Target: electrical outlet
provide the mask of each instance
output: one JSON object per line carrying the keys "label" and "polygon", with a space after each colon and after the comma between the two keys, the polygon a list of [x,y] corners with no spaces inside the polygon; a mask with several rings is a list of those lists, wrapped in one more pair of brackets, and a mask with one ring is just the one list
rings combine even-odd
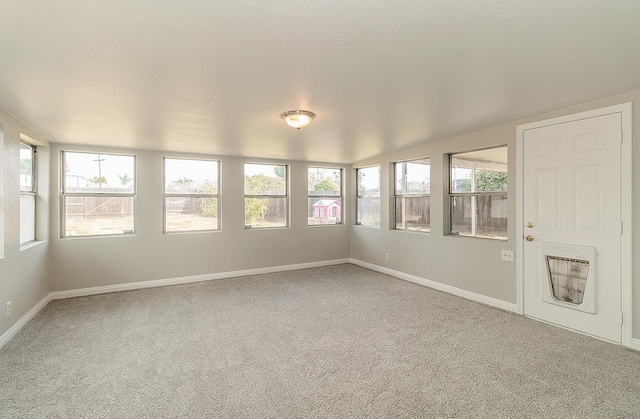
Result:
{"label": "electrical outlet", "polygon": [[12,310],[12,305],[11,307],[12,302],[10,300],[6,305],[6,316],[9,317],[11,316]]}
{"label": "electrical outlet", "polygon": [[390,261],[390,257],[389,253],[385,253],[385,261],[388,261],[386,262]]}
{"label": "electrical outlet", "polygon": [[512,262],[513,262],[514,259],[513,252],[514,251],[502,249],[501,252],[501,258],[503,261]]}

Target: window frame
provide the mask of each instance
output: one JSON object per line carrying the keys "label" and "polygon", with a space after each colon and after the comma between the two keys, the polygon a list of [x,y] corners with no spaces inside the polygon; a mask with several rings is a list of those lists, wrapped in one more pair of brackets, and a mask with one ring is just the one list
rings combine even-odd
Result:
{"label": "window frame", "polygon": [[[175,157],[163,156],[163,234],[182,234],[195,233],[214,232],[221,231],[221,195],[220,191],[221,183],[221,161],[216,159],[208,159],[184,157]],[[216,162],[216,177],[217,183],[216,187],[217,193],[213,194],[195,193],[188,194],[172,193],[167,193],[166,174],[166,160],[187,160],[209,162]],[[185,231],[167,231],[166,218],[167,212],[167,198],[215,198],[217,202],[217,212],[216,216],[217,222],[217,228],[213,229],[183,230]]]}
{"label": "window frame", "polygon": [[[60,150],[60,161],[61,185],[60,234],[60,239],[75,239],[105,237],[119,237],[134,236],[136,233],[136,208],[137,186],[137,156],[133,154],[107,152],[67,150]],[[104,155],[125,156],[133,158],[133,190],[129,193],[110,193],[112,192],[101,193],[66,192],[66,153],[83,154],[93,154]],[[78,235],[65,235],[66,231],[66,210],[65,197],[109,197],[132,198],[132,206],[133,230],[129,233],[98,234]]]}
{"label": "window frame", "polygon": [[[474,226],[477,222],[477,213],[472,218],[472,225],[473,235],[464,234],[460,234],[453,231],[452,210],[453,210],[452,201],[454,197],[466,196],[471,197],[472,207],[477,209],[477,204],[478,197],[485,196],[493,197],[494,196],[501,196],[508,200],[508,188],[504,191],[474,191],[475,182],[474,181],[477,168],[471,168],[472,175],[471,180],[471,191],[453,191],[452,185],[453,179],[452,173],[454,156],[462,154],[470,153],[501,148],[505,148],[508,154],[508,145],[503,144],[494,146],[477,149],[461,151],[447,154],[448,181],[447,208],[447,219],[445,235],[456,237],[461,237],[488,240],[494,240],[503,242],[508,241],[508,230],[505,237],[488,237],[478,236]],[[483,164],[482,170],[501,172],[508,173],[509,162],[504,163],[492,162],[479,160],[477,161]],[[498,170],[505,166],[507,170]],[[507,227],[508,228],[508,216],[507,218]]]}
{"label": "window frame", "polygon": [[[22,242],[20,237],[20,246],[26,246],[37,241],[37,198],[38,194],[37,185],[38,181],[37,164],[37,146],[28,142],[21,140],[20,143],[20,148],[24,145],[31,149],[31,190],[23,190],[20,185],[20,197],[25,196],[29,196],[33,197],[34,204],[33,219],[33,238],[26,241]],[[20,218],[22,218],[22,208],[20,208]],[[20,220],[20,225],[22,224],[22,220]]]}
{"label": "window frame", "polygon": [[[290,227],[290,202],[289,198],[290,184],[290,167],[288,164],[265,162],[259,162],[245,161],[243,164],[243,213],[243,218],[245,219],[244,228],[246,230],[264,230],[288,228]],[[244,182],[246,174],[246,165],[280,166],[285,167],[285,194],[246,194]],[[266,227],[258,227],[246,224],[246,199],[253,198],[259,199],[268,198],[285,198],[285,207],[286,211],[285,218],[285,225]]]}
{"label": "window frame", "polygon": [[[428,160],[429,172],[429,188],[430,190],[431,174],[431,157],[421,157],[412,159],[399,161],[393,163],[393,199],[392,203],[393,211],[392,222],[393,230],[414,232],[421,233],[426,233],[428,234],[432,231],[429,223],[429,230],[422,230],[406,228],[406,216],[403,219],[404,228],[397,228],[396,212],[397,214],[397,199],[401,197],[403,204],[403,209],[406,209],[406,198],[421,198],[428,197],[430,201],[430,193],[419,193],[421,194],[407,192],[403,193],[398,193],[397,188],[398,179],[397,178],[397,164],[415,163],[426,160]],[[406,174],[405,176],[404,188],[406,191]]]}
{"label": "window frame", "polygon": [[[323,223],[315,224],[310,224],[307,219],[307,227],[314,227],[335,226],[344,225],[344,213],[345,215],[344,206],[344,169],[339,167],[319,166],[315,166],[307,165],[307,212],[309,199],[318,198],[320,199],[325,198],[332,199],[339,198],[341,203],[340,207],[339,222],[322,224]],[[309,169],[316,169],[339,170],[340,175],[339,188],[339,195],[311,194],[309,192]]]}
{"label": "window frame", "polygon": [[[377,164],[373,165],[360,167],[355,169],[356,200],[355,211],[356,209],[355,221],[355,225],[356,225],[368,228],[380,229],[382,221],[381,206],[382,199],[381,198],[382,174],[382,168],[381,164]],[[359,218],[360,211],[359,210],[359,205],[360,199],[376,199],[379,201],[380,215],[379,213],[378,225],[363,224]],[[371,168],[378,168],[378,195],[374,195],[360,194],[360,180],[359,171],[369,169]]]}

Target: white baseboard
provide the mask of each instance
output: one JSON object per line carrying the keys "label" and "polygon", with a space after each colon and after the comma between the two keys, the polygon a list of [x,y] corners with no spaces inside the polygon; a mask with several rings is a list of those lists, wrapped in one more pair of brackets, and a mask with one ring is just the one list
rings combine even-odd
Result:
{"label": "white baseboard", "polygon": [[179,277],[119,284],[62,291],[58,291],[50,293],[51,299],[62,299],[107,293],[125,291],[165,286],[184,284],[229,278],[293,270],[350,263],[350,259],[347,258],[343,259],[337,259],[288,265],[284,265],[226,272]]}
{"label": "white baseboard", "polygon": [[[517,313],[517,305],[490,297],[464,290],[416,276],[355,259],[346,258],[331,260],[269,267],[201,275],[145,281],[64,291],[52,292],[47,295],[16,323],[0,337],[0,349],[8,342],[41,310],[52,300],[131,290],[214,280],[236,277],[269,273],[349,263],[351,263],[407,281],[435,289],[505,310]],[[640,339],[633,338],[630,348],[640,351]]]}
{"label": "white baseboard", "polygon": [[508,311],[517,313],[517,304],[511,303],[465,290],[419,277],[414,275],[409,274],[398,271],[352,258],[351,263],[382,273],[404,280],[441,291],[498,308]]}
{"label": "white baseboard", "polygon": [[0,337],[0,349],[7,343],[39,312],[51,301],[51,294],[48,294],[30,310]]}
{"label": "white baseboard", "polygon": [[52,300],[62,299],[106,293],[182,284],[253,275],[318,267],[350,263],[349,258],[330,260],[268,267],[234,271],[163,279],[86,288],[63,291],[51,292],[45,297],[15,324],[0,337],[0,349],[8,342],[41,310]]}

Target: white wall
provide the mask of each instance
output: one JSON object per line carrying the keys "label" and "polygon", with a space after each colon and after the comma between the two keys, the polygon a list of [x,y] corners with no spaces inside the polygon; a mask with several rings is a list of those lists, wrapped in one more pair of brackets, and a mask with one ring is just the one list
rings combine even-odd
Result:
{"label": "white wall", "polygon": [[[52,162],[51,167],[52,193],[59,194],[59,178],[60,150],[118,152],[136,155],[137,195],[135,202],[136,235],[93,238],[60,238],[60,205],[53,205],[51,214],[52,292],[133,282],[163,279],[347,258],[349,257],[349,225],[307,227],[307,167],[313,163],[269,160],[269,162],[290,164],[290,228],[244,230],[243,165],[245,161],[255,162],[260,160],[190,154],[61,145],[52,145]],[[218,158],[222,161],[221,210],[222,232],[163,234],[162,160],[164,156]],[[343,166],[345,177],[349,176],[348,166]]]}
{"label": "white wall", "polygon": [[[3,174],[0,178],[3,193],[0,193],[0,216],[4,218],[4,234],[0,236],[4,251],[4,257],[0,259],[0,336],[8,330],[49,293],[50,267],[48,232],[49,208],[49,145],[45,140],[8,113],[0,109],[0,125],[2,125],[2,161],[0,169],[4,166]],[[36,232],[37,244],[20,247],[19,240],[20,233],[19,148],[21,134],[29,137],[38,148],[38,191],[36,221]],[[6,318],[6,305],[7,301],[12,301],[12,317]]]}
{"label": "white wall", "polygon": [[[504,128],[495,132],[475,133],[471,142],[463,137],[437,142],[416,148],[381,156],[358,163],[354,167],[361,165],[380,164],[382,185],[381,212],[381,226],[380,230],[352,225],[351,257],[359,260],[417,276],[515,304],[515,271],[512,263],[500,262],[500,249],[511,249],[515,231],[514,223],[509,223],[509,243],[493,240],[444,235],[444,210],[446,201],[445,154],[450,153],[507,144],[508,129]],[[389,189],[392,184],[392,162],[430,156],[431,170],[431,233],[394,230],[391,224],[393,190]],[[511,191],[515,189],[515,166],[509,165],[509,192],[508,220],[515,220],[516,210]],[[515,161],[515,148],[509,144],[509,161]],[[384,262],[384,253],[390,253],[390,262]]]}
{"label": "white wall", "polygon": [[[500,249],[516,250],[516,160],[516,125],[627,102],[633,102],[633,163],[640,166],[640,88],[629,92],[481,131],[427,144],[408,150],[382,155],[356,163],[353,168],[380,163],[382,170],[382,225],[380,230],[351,225],[351,257],[359,260],[508,302],[516,304],[516,264],[501,261]],[[443,223],[444,217],[443,210],[447,192],[444,176],[446,154],[504,144],[508,146],[509,160],[508,241],[500,241],[445,235]],[[410,159],[419,157],[431,157],[431,234],[393,230],[389,229],[390,211],[392,195],[389,190],[390,164],[395,161]],[[640,169],[633,172],[633,193],[634,217],[633,221],[634,249],[638,249],[640,244]],[[634,258],[633,265],[634,310],[633,314],[635,339],[640,337],[640,258]],[[390,253],[390,262],[384,262],[384,253]],[[351,195],[355,196],[355,186],[351,185]]]}

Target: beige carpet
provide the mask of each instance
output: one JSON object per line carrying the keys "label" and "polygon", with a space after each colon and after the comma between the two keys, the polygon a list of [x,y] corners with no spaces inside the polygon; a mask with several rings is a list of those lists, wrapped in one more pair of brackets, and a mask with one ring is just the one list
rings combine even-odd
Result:
{"label": "beige carpet", "polygon": [[379,274],[351,264],[55,301],[51,303],[0,351],[0,418],[63,417],[257,417],[261,418],[342,417],[522,417],[595,418],[640,417],[640,353]]}

